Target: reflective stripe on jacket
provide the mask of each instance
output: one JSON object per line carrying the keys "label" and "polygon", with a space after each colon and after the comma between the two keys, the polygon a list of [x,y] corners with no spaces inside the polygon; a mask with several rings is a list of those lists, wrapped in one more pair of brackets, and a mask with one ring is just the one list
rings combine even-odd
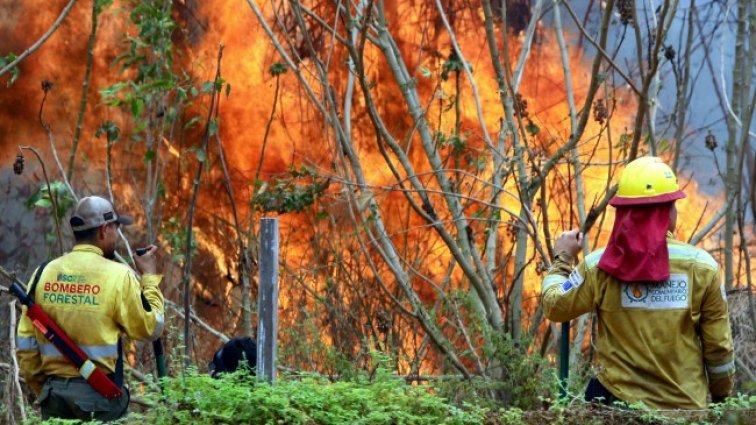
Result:
{"label": "reflective stripe on jacket", "polygon": [[[118,352],[118,337],[123,333],[133,340],[156,339],[162,332],[164,321],[164,299],[159,287],[162,275],[143,275],[141,283],[129,268],[124,265],[104,258],[101,250],[93,245],[79,244],[71,252],[48,263],[39,279],[33,298],[42,308],[90,358],[99,367],[106,373],[114,373]],[[32,389],[39,393],[46,376],[76,377],[80,374],[41,333],[34,328],[23,307],[17,333],[17,352],[22,374]],[[28,287],[32,287],[33,275]]]}
{"label": "reflective stripe on jacket", "polygon": [[662,283],[629,283],[621,282],[597,268],[603,249],[591,253],[575,268],[561,260],[555,260],[542,284],[542,302],[546,317],[553,321],[567,321],[594,310],[598,324],[598,360],[600,382],[619,399],[629,403],[642,402],[653,408],[706,408],[708,391],[714,396],[726,396],[732,391],[734,370],[733,343],[730,329],[726,297],[716,261],[705,251],[672,239],[670,233],[668,240],[670,263],[670,280]]}

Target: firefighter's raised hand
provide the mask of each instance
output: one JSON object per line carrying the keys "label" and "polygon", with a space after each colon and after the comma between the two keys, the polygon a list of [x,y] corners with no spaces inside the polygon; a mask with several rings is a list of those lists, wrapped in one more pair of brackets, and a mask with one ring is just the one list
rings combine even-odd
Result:
{"label": "firefighter's raised hand", "polygon": [[554,251],[557,255],[562,252],[566,253],[575,259],[582,249],[582,244],[584,235],[577,229],[563,232],[556,239],[554,246]]}
{"label": "firefighter's raised hand", "polygon": [[156,274],[157,264],[156,254],[157,250],[157,246],[153,245],[149,245],[144,253],[140,255],[134,256],[137,267],[142,274]]}

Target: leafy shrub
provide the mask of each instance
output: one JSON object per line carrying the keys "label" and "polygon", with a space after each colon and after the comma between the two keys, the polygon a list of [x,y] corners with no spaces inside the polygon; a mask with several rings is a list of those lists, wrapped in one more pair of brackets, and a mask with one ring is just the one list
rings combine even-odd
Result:
{"label": "leafy shrub", "polygon": [[[184,379],[176,378],[165,381],[165,392],[160,396],[148,394],[148,400],[155,405],[143,413],[133,413],[121,420],[121,424],[181,425],[198,424],[401,424],[479,424],[484,422],[485,410],[470,405],[460,409],[448,403],[427,386],[411,386],[381,370],[372,381],[330,382],[325,379],[312,376],[283,379],[272,385],[258,382],[243,374],[228,375],[218,380],[193,372]],[[29,421],[28,424],[38,423],[38,419]]]}
{"label": "leafy shrub", "polygon": [[[142,412],[134,412],[116,423],[122,425],[297,424],[315,425],[324,424],[357,424],[361,425],[384,424],[476,424],[499,425],[554,424],[699,424],[703,425],[724,424],[751,424],[756,412],[756,396],[737,395],[720,404],[712,404],[708,410],[688,411],[657,411],[633,405],[615,407],[595,406],[574,400],[565,405],[566,399],[545,408],[529,410],[502,407],[490,409],[466,402],[455,405],[439,395],[437,389],[426,385],[412,386],[389,374],[388,369],[378,368],[371,382],[363,376],[356,380],[333,383],[319,376],[284,377],[274,385],[258,382],[244,374],[227,375],[217,380],[193,371],[185,379],[171,378],[164,381],[165,390],[162,394],[155,388],[149,388],[144,400],[154,405]],[[24,425],[72,425],[80,422],[61,420],[42,421],[30,411],[30,418]]]}
{"label": "leafy shrub", "polygon": [[166,392],[166,397],[171,401],[150,412],[146,418],[149,423],[160,424],[216,424],[257,423],[315,424],[476,424],[482,422],[483,410],[475,408],[463,410],[450,405],[436,395],[427,387],[406,385],[401,381],[384,373],[373,382],[344,382],[330,383],[322,378],[306,377],[299,380],[284,379],[271,386],[240,375],[233,375],[217,381],[204,376],[194,375],[183,381],[174,379]]}
{"label": "leafy shrub", "polygon": [[289,177],[274,178],[272,182],[266,183],[259,181],[255,182],[255,196],[250,202],[251,206],[258,211],[265,212],[275,212],[279,214],[303,211],[317,201],[330,184],[330,180],[319,178],[315,171],[305,166],[298,169],[291,167],[288,171]]}
{"label": "leafy shrub", "polygon": [[524,336],[519,343],[508,334],[491,332],[489,336],[491,343],[484,347],[484,354],[490,361],[487,372],[488,379],[465,379],[461,377],[438,382],[439,393],[446,398],[458,402],[474,400],[475,404],[494,410],[501,407],[525,410],[539,409],[545,404],[544,400],[557,400],[559,387],[556,370],[538,353],[528,349],[529,342]]}

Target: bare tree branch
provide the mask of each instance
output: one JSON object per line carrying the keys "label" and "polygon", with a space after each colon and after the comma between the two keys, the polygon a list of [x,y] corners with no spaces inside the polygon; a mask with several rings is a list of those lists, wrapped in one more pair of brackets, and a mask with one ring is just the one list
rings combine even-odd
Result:
{"label": "bare tree branch", "polygon": [[61,24],[72,8],[77,0],[70,0],[68,4],[64,8],[61,13],[47,32],[37,41],[14,60],[10,63],[0,70],[0,76],[1,76],[13,68],[39,48],[57,29]]}
{"label": "bare tree branch", "polygon": [[634,82],[614,61],[612,57],[604,49],[600,43],[598,43],[589,35],[572,8],[568,1],[563,0],[559,0],[565,7],[583,36],[595,47],[607,62],[625,81],[636,94],[640,96],[641,92],[637,87]]}
{"label": "bare tree branch", "polygon": [[[15,299],[8,303],[10,312],[9,329],[9,338],[10,352],[13,364],[13,373],[16,391],[16,395],[15,397],[19,403],[19,408],[23,420],[26,421],[27,418],[24,403],[24,399],[19,380],[19,369],[18,360],[16,354],[15,336],[16,330],[16,310],[15,305],[16,301]],[[7,407],[12,410],[15,407],[12,405]]]}

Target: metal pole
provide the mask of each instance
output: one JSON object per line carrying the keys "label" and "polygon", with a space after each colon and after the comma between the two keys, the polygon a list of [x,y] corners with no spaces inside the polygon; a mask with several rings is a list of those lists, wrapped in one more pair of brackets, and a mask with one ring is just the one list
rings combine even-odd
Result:
{"label": "metal pole", "polygon": [[564,397],[567,395],[567,391],[569,372],[569,353],[570,349],[569,345],[570,333],[570,322],[569,321],[561,323],[561,332],[559,340],[560,351],[559,358],[559,367],[560,389],[560,397]]}
{"label": "metal pole", "polygon": [[276,377],[276,362],[278,319],[278,282],[279,228],[277,218],[261,218],[260,235],[259,269],[258,313],[257,346],[257,378],[273,383]]}

